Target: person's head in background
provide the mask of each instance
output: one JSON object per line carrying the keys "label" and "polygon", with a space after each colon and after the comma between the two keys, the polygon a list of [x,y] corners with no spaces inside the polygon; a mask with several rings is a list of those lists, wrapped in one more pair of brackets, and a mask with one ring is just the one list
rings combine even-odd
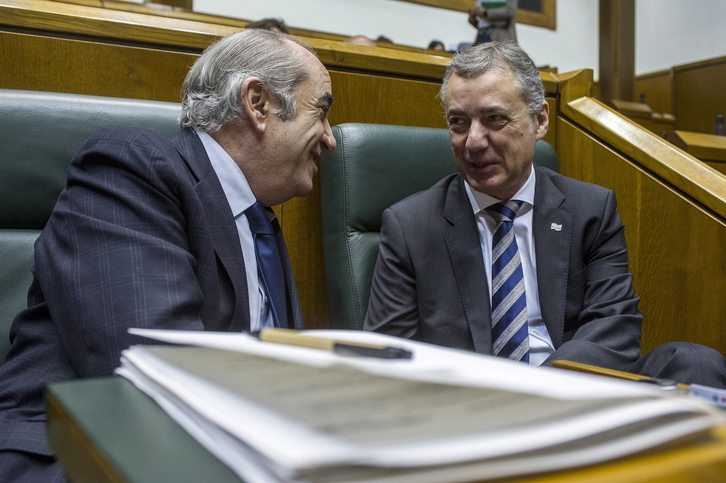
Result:
{"label": "person's head in background", "polygon": [[443,42],[442,42],[438,40],[432,40],[429,44],[427,48],[427,49],[437,51],[445,52],[446,50],[445,46],[444,46]]}
{"label": "person's head in background", "polygon": [[285,23],[282,19],[269,18],[266,18],[253,22],[248,23],[244,28],[247,29],[254,29],[269,30],[274,31],[280,33],[288,34],[290,33]]}
{"label": "person's head in background", "polygon": [[364,35],[355,35],[345,39],[344,42],[353,44],[358,45],[370,46],[375,47],[377,46],[376,42]]}

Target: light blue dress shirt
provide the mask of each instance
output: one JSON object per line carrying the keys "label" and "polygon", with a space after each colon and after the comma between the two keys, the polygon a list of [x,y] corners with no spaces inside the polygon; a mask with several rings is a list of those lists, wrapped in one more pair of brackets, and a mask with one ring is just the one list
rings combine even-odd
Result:
{"label": "light blue dress shirt", "polygon": [[257,201],[241,169],[223,148],[206,132],[195,130],[203,144],[213,168],[219,179],[235,220],[239,237],[245,265],[249,299],[250,317],[250,331],[255,332],[266,327],[274,327],[274,321],[267,298],[259,279],[253,236],[246,217],[243,212]]}

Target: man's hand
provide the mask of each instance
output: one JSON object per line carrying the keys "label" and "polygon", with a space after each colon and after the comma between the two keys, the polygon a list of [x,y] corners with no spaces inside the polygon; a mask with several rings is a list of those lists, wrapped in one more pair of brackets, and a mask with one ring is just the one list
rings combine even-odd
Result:
{"label": "man's hand", "polygon": [[484,17],[486,13],[486,9],[480,6],[476,6],[468,11],[469,18],[468,19],[469,23],[476,28],[478,27],[478,17]]}
{"label": "man's hand", "polygon": [[475,6],[474,8],[469,11],[471,16],[472,13],[475,17],[485,17],[487,9],[481,6]]}

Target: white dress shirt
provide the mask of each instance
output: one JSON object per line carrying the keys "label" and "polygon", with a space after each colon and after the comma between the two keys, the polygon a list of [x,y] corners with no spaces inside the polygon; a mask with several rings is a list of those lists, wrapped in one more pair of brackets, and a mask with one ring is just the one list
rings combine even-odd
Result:
{"label": "white dress shirt", "polygon": [[245,267],[249,299],[250,319],[250,331],[255,332],[265,327],[274,327],[274,320],[263,287],[259,279],[253,235],[244,211],[257,201],[243,173],[239,167],[224,149],[206,132],[195,130],[203,144],[213,168],[219,179],[235,220],[240,241]]}
{"label": "white dress shirt", "polygon": [[[535,174],[532,168],[529,178],[522,187],[511,199],[520,200],[524,202],[513,222],[515,237],[522,264],[526,297],[530,354],[530,365],[540,365],[555,351],[550,336],[542,318],[539,298],[536,265],[535,247],[533,233],[533,216],[535,185]],[[486,211],[487,207],[505,200],[500,200],[472,189],[469,183],[464,184],[474,213],[480,237],[480,243],[489,290],[489,298],[491,302],[492,270],[492,241],[496,226],[496,220]]]}

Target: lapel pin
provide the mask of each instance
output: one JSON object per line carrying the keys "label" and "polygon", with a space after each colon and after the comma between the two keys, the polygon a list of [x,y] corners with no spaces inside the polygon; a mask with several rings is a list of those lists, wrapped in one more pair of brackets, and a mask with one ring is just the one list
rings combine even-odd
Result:
{"label": "lapel pin", "polygon": [[559,232],[562,230],[562,224],[551,223],[551,227],[550,225],[551,230],[553,230]]}

